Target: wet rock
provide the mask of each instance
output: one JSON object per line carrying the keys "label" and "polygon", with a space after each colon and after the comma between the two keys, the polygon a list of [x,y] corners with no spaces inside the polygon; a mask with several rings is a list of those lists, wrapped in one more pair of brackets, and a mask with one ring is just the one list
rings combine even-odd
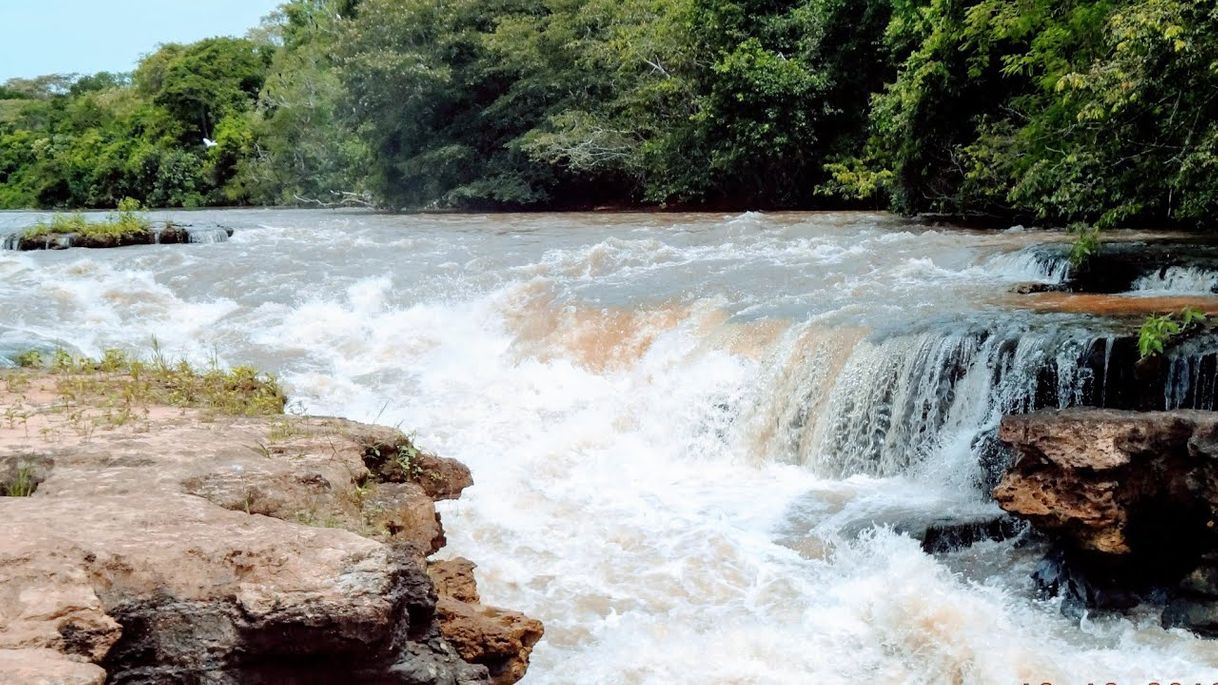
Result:
{"label": "wet rock", "polygon": [[1128,554],[1134,546],[1162,547],[1165,533],[1196,532],[1196,555],[1214,540],[1206,525],[1218,515],[1218,465],[1208,439],[1218,428],[1218,414],[1203,412],[1134,412],[1111,410],[1068,409],[1003,418],[999,437],[1017,450],[1017,460],[993,492],[1001,508],[1027,519],[1039,528],[1075,543],[1080,549],[1112,554]]}
{"label": "wet rock", "polygon": [[[18,233],[6,237],[2,245],[3,249],[21,251],[58,250],[73,248],[111,248],[138,245],[165,244],[182,244],[195,242],[195,234],[189,227],[170,222],[159,228],[152,227],[119,235],[109,234],[81,233],[52,234],[28,237]],[[231,236],[235,233],[232,228],[218,227],[206,232],[210,243]]]}
{"label": "wet rock", "polygon": [[1054,548],[1040,561],[1032,575],[1033,581],[1044,596],[1062,598],[1062,613],[1073,618],[1081,618],[1086,611],[1095,610],[1108,611],[1121,611],[1129,609],[1140,603],[1144,597],[1152,593],[1154,588],[1134,581],[1122,572],[1121,564],[1059,546]]}
{"label": "wet rock", "polygon": [[[1186,235],[1159,235],[1153,240],[1106,241],[1099,250],[1078,268],[1072,268],[1065,286],[1068,291],[1078,293],[1109,294],[1128,292],[1143,277],[1162,275],[1169,269],[1194,269],[1201,272],[1218,271],[1218,243],[1210,236],[1202,234]],[[1049,244],[1031,248],[1041,262],[1064,264],[1068,258],[1070,247],[1067,243]]]}
{"label": "wet rock", "polygon": [[1138,322],[1151,315],[1177,311],[1186,308],[1195,308],[1208,315],[1218,314],[1218,296],[1208,295],[1183,295],[1137,296],[1126,294],[1099,294],[1084,292],[1039,291],[1022,298],[1012,298],[1012,305],[1043,312],[1070,313],[1115,318],[1124,318]]}
{"label": "wet rock", "polygon": [[157,242],[157,234],[155,230],[148,228],[143,230],[122,235],[100,234],[80,234],[74,233],[31,237],[17,236],[14,241],[15,250],[22,251],[51,250],[73,248],[110,248],[137,245],[149,245]]}
{"label": "wet rock", "polygon": [[1171,267],[1192,267],[1209,270],[1218,270],[1218,245],[1203,235],[1163,239],[1150,242],[1108,242],[1079,269],[1072,274],[1071,289],[1078,292],[1099,293],[1118,293],[1130,290],[1137,279],[1160,272]]}
{"label": "wet rock", "polygon": [[492,685],[505,685],[515,682],[524,676],[528,666],[528,657],[533,647],[543,634],[541,623],[519,613],[459,601],[442,597],[437,604],[437,615],[441,628],[441,633],[447,642],[453,646],[464,661],[487,666]]}
{"label": "wet rock", "polygon": [[401,654],[401,660],[388,670],[393,682],[399,685],[486,685],[490,679],[489,672],[485,666],[467,663],[446,640],[440,638],[435,638],[425,641],[410,642]]}
{"label": "wet rock", "polygon": [[420,486],[413,483],[384,483],[376,486],[365,499],[363,509],[366,513],[367,522],[373,530],[382,531],[392,538],[406,542],[425,556],[436,552],[447,543],[439,514],[435,510],[433,501]]}
{"label": "wet rock", "polygon": [[532,647],[543,636],[543,628],[540,622],[518,613],[481,605],[473,572],[475,565],[466,559],[458,558],[453,560],[433,563],[427,568],[440,596],[437,606],[437,614],[442,635],[457,651],[466,662],[486,665],[493,685],[507,685],[520,679],[526,672]]}
{"label": "wet rock", "polygon": [[192,242],[190,234],[186,227],[171,223],[167,223],[157,234],[156,238],[156,242],[160,244],[179,244]]}
{"label": "wet rock", "polygon": [[227,418],[174,408],[150,407],[142,420],[80,431],[56,422],[63,418],[41,413],[36,399],[25,398],[29,426],[0,426],[0,473],[19,464],[35,463],[42,483],[28,496],[0,499],[0,682],[129,683],[487,683],[511,683],[523,676],[530,650],[542,633],[540,622],[479,605],[470,562],[432,564],[446,594],[441,601],[425,557],[444,543],[433,499],[458,496],[471,482],[467,468],[430,454],[400,483],[369,470],[364,459],[369,440],[408,444],[399,432],[340,420],[295,417]]}
{"label": "wet rock", "polygon": [[1218,553],[1209,553],[1203,555],[1197,566],[1190,571],[1180,583],[1180,588],[1183,592],[1208,597],[1218,598]]}
{"label": "wet rock", "polygon": [[1161,621],[1164,628],[1181,628],[1189,630],[1203,637],[1218,638],[1218,599],[1201,599],[1186,596],[1177,598],[1170,602],[1163,612]]}
{"label": "wet rock", "polygon": [[437,593],[442,596],[469,603],[475,603],[480,601],[474,574],[476,566],[471,560],[458,557],[450,560],[430,562],[428,566],[428,573],[436,587]]}
{"label": "wet rock", "polygon": [[1005,417],[999,434],[1019,455],[993,493],[1000,507],[1029,521],[1059,546],[1036,573],[1037,583],[1048,592],[1065,596],[1065,611],[1076,614],[1084,608],[1123,609],[1145,598],[1168,592],[1176,597],[1164,615],[1164,625],[1194,627],[1199,633],[1211,634],[1209,605],[1218,598],[1218,464],[1218,413],[1193,411],[1153,412],[1077,409]]}
{"label": "wet rock", "polygon": [[1068,291],[1070,285],[1063,283],[1023,283],[1012,287],[1011,292],[1015,294],[1031,294],[1049,292],[1061,292]]}
{"label": "wet rock", "polygon": [[363,462],[379,481],[398,483],[410,482],[419,486],[433,500],[457,499],[463,489],[473,484],[472,477],[467,467],[456,460],[441,457],[419,449],[402,432],[386,429],[366,430],[360,434],[359,441],[363,451]]}
{"label": "wet rock", "polygon": [[984,541],[999,541],[1013,538],[1023,533],[1028,525],[1024,522],[1012,516],[999,516],[975,521],[946,521],[928,526],[921,537],[921,546],[924,551],[931,554],[939,554],[965,548]]}

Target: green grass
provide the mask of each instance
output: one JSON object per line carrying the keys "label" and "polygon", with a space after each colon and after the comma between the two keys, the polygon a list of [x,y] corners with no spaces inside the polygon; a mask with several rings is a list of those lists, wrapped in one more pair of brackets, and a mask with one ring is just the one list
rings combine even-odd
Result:
{"label": "green grass", "polygon": [[120,202],[115,213],[100,222],[89,222],[82,213],[56,214],[48,221],[34,225],[21,233],[21,238],[27,240],[43,239],[63,235],[75,235],[80,241],[98,244],[119,245],[147,235],[151,230],[150,224],[142,215],[142,210],[139,202],[128,198]]}
{"label": "green grass", "polygon": [[77,401],[94,401],[114,409],[117,417],[131,417],[135,406],[161,405],[211,410],[224,415],[262,416],[283,414],[287,398],[275,377],[247,366],[223,369],[213,362],[209,368],[198,369],[184,360],[172,361],[165,358],[154,345],[152,358],[147,360],[134,357],[120,350],[106,350],[100,358],[78,357],[59,349],[48,361],[34,355],[22,356],[28,368],[41,368],[57,377],[57,391],[63,399]]}
{"label": "green grass", "polygon": [[8,483],[0,483],[0,494],[9,497],[28,497],[32,495],[37,486],[33,476],[32,469],[26,465],[18,468],[15,479]]}
{"label": "green grass", "polygon": [[141,218],[124,216],[113,217],[103,222],[88,222],[81,213],[69,215],[55,215],[50,221],[38,224],[23,231],[20,237],[30,240],[42,239],[62,235],[75,235],[82,239],[95,242],[120,243],[142,236],[151,230],[149,224]]}

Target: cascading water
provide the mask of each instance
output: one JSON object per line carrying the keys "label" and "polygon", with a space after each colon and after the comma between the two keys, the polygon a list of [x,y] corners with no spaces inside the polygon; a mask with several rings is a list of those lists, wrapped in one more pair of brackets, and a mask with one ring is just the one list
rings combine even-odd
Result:
{"label": "cascading water", "polygon": [[787,425],[784,441],[769,450],[776,460],[785,454],[823,474],[840,477],[855,474],[890,476],[905,472],[943,452],[945,445],[954,441],[971,447],[960,452],[961,462],[955,465],[957,472],[974,470],[976,441],[996,429],[1002,415],[1044,408],[1106,403],[1095,391],[1103,388],[1108,369],[1107,354],[1096,362],[1091,359],[1096,345],[1110,349],[1112,336],[1065,321],[1047,330],[1030,330],[1024,325],[993,322],[988,325],[957,321],[941,323],[921,332],[858,340],[844,360],[800,359],[796,367],[782,370],[796,379],[791,391],[780,396],[782,419]]}
{"label": "cascading water", "polygon": [[187,228],[190,243],[205,244],[212,244],[222,242],[226,242],[230,237],[230,232],[226,228],[217,226],[207,227],[196,227],[192,226]]}
{"label": "cascading water", "polygon": [[1194,266],[1169,266],[1140,277],[1134,282],[1133,290],[1138,292],[1160,294],[1164,293],[1179,294],[1207,294],[1218,292],[1218,271]]}
{"label": "cascading water", "polygon": [[[280,374],[305,410],[403,426],[424,445],[470,464],[478,484],[444,510],[450,553],[478,561],[483,599],[526,611],[548,624],[525,683],[1075,682],[1204,679],[1218,668],[1214,644],[1161,630],[1154,611],[1071,622],[1034,595],[1028,576],[1037,554],[1008,540],[932,557],[904,533],[913,522],[986,516],[996,511],[984,494],[995,426],[1003,412],[1083,403],[1120,405],[1117,359],[1128,354],[1128,331],[1100,320],[1014,308],[1009,289],[1020,282],[1059,282],[1066,273],[1034,247],[1053,234],[932,230],[869,214],[387,216],[323,212],[250,210],[186,216],[239,227],[228,243],[0,254],[0,353],[61,345],[93,355],[112,345],[144,350],[154,334],[164,350],[203,362],[250,363]],[[1176,382],[1186,396],[1213,397],[1199,374],[1181,371]],[[35,214],[0,214],[0,232],[34,221]]]}

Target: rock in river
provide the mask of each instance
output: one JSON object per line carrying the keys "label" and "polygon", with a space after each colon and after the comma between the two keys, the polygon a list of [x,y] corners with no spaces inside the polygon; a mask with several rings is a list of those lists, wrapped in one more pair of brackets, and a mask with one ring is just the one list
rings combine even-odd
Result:
{"label": "rock in river", "polygon": [[1218,636],[1218,499],[1218,413],[1195,411],[1145,412],[1090,409],[1071,409],[1005,417],[999,435],[1019,456],[993,492],[1003,509],[1026,519],[1058,544],[1056,568],[1039,571],[1045,577],[1068,578],[1075,595],[1089,606],[1128,606],[1124,593],[1166,590],[1173,598],[1163,616],[1164,625],[1190,628],[1201,634]]}

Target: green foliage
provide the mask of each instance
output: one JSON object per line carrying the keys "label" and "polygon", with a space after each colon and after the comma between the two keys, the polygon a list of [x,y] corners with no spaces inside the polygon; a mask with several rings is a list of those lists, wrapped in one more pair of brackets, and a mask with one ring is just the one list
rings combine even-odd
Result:
{"label": "green foliage", "polygon": [[43,359],[41,353],[36,350],[29,350],[20,353],[13,359],[19,368],[37,368],[43,366]]}
{"label": "green foliage", "polygon": [[[154,207],[261,203],[324,205],[376,203],[388,207],[557,208],[636,204],[754,207],[886,206],[901,211],[1010,217],[1055,224],[1206,223],[1218,212],[1218,17],[1211,4],[1169,0],[307,0],[288,0],[245,39],[213,38],[186,45],[166,44],[142,60],[133,74],[54,75],[8,81],[0,90],[0,207],[111,207],[127,196]],[[1080,265],[1098,243],[1091,231],[1077,233],[1076,260]]]}
{"label": "green foliage", "polygon": [[106,350],[100,358],[76,357],[58,349],[50,363],[50,370],[58,376],[57,388],[61,396],[69,399],[100,398],[125,406],[158,404],[171,406],[200,408],[226,415],[244,415],[249,416],[282,414],[286,403],[284,392],[276,379],[247,366],[238,366],[227,370],[215,365],[205,369],[197,369],[184,360],[174,362],[166,359],[155,346],[152,358],[147,360],[132,356],[120,350]]}
{"label": "green foliage", "polygon": [[1104,227],[1132,221],[1204,221],[1218,208],[1218,179],[1214,153],[1218,138],[1218,104],[1211,95],[1218,86],[1218,14],[1206,4],[1169,0],[972,0],[960,1],[896,2],[886,41],[901,62],[898,76],[875,100],[871,113],[872,137],[863,160],[872,168],[890,170],[895,176],[894,203],[903,210],[1015,215],[1056,222],[1086,221]]}
{"label": "green foliage", "polygon": [[271,55],[271,51],[246,39],[210,38],[188,45],[168,44],[143,60],[133,76],[136,88],[169,115],[175,125],[173,130],[182,142],[200,144],[203,137],[212,137],[220,120],[231,113],[251,110],[265,79]]}
{"label": "green foliage", "polygon": [[37,487],[37,483],[34,477],[32,468],[28,466],[19,466],[16,471],[15,477],[10,481],[6,483],[0,483],[0,496],[15,497],[28,497],[32,495]]}
{"label": "green foliage", "polygon": [[1144,359],[1164,352],[1167,344],[1175,337],[1206,322],[1207,318],[1204,313],[1194,307],[1188,307],[1174,314],[1156,315],[1148,317],[1139,330],[1138,346],[1140,355]]}
{"label": "green foliage", "polygon": [[251,198],[224,190],[233,174],[209,168],[203,137],[216,137],[217,123],[232,115],[252,110],[266,73],[271,48],[244,40],[210,39],[188,46],[168,45],[144,59],[133,78],[104,72],[89,76],[50,76],[28,81],[9,81],[5,91],[25,96],[0,109],[0,208],[29,207],[112,207],[127,196],[150,206],[194,206],[206,203],[244,203]]}
{"label": "green foliage", "polygon": [[119,202],[116,213],[110,216],[105,221],[90,222],[80,213],[54,215],[51,219],[28,228],[21,233],[22,239],[35,240],[60,235],[74,235],[95,244],[122,244],[134,238],[148,234],[151,230],[149,222],[142,214],[142,207],[139,201],[132,198],[125,198]]}
{"label": "green foliage", "polygon": [[1071,267],[1076,270],[1084,267],[1099,250],[1101,246],[1100,228],[1079,223],[1071,226],[1070,231],[1075,235],[1068,257]]}
{"label": "green foliage", "polygon": [[342,37],[342,75],[356,105],[356,117],[373,154],[373,187],[394,205],[489,207],[559,205],[572,195],[582,202],[709,202],[756,206],[797,206],[809,202],[828,157],[859,146],[859,109],[882,78],[885,60],[865,48],[881,34],[887,17],[887,3],[802,0],[745,6],[720,0],[554,1],[542,4],[480,0],[458,2],[366,0]]}
{"label": "green foliage", "polygon": [[89,224],[82,213],[56,214],[50,220],[35,225],[25,230],[22,235],[27,238],[35,238],[53,235],[79,233],[89,229]]}

